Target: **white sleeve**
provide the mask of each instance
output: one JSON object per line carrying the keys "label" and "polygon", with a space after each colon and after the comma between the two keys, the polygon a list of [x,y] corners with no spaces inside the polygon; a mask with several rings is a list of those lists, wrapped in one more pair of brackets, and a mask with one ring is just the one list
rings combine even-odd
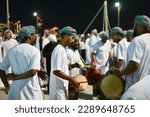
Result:
{"label": "white sleeve", "polygon": [[92,48],[92,52],[96,54],[97,52],[97,50],[98,48],[96,43]]}
{"label": "white sleeve", "polygon": [[[61,70],[62,72],[62,64],[67,61],[63,61],[65,60],[63,58],[64,54],[62,50],[57,48],[58,49],[54,52],[52,53],[54,54],[53,58],[54,56],[53,60],[55,60],[51,62],[55,63],[55,67],[54,65],[53,68],[54,66],[53,71],[57,70]],[[67,67],[66,65],[65,67]]]}
{"label": "white sleeve", "polygon": [[6,70],[9,68],[10,64],[10,59],[9,61],[8,53],[7,53],[2,62],[0,65],[0,69],[5,71]]}
{"label": "white sleeve", "polygon": [[133,96],[131,95],[135,93],[133,92],[126,92],[121,98],[121,100],[138,100]]}
{"label": "white sleeve", "polygon": [[71,62],[71,58],[72,59],[70,54],[70,50],[66,49],[67,56],[69,64],[73,64]]}
{"label": "white sleeve", "polygon": [[35,69],[40,70],[40,60],[41,56],[40,55],[40,51],[37,49],[36,48],[35,54],[32,58],[31,63],[29,69]]}
{"label": "white sleeve", "polygon": [[134,61],[138,63],[142,62],[141,61],[142,56],[143,58],[144,50],[144,42],[143,44],[141,40],[137,40],[135,41],[132,43],[131,43],[130,47],[131,45],[131,50],[129,51],[130,53],[128,57],[129,59],[129,61]]}
{"label": "white sleeve", "polygon": [[110,54],[112,51],[111,44],[109,40],[109,50]]}
{"label": "white sleeve", "polygon": [[125,58],[124,57],[125,51],[122,44],[120,43],[119,42],[117,49],[117,57],[119,61],[119,59],[124,60]]}

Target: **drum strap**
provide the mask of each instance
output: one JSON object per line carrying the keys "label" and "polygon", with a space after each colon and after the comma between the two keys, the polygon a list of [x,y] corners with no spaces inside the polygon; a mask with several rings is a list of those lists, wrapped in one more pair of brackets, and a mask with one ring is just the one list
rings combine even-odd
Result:
{"label": "drum strap", "polygon": [[105,65],[106,68],[107,66],[109,62],[109,61],[108,59]]}

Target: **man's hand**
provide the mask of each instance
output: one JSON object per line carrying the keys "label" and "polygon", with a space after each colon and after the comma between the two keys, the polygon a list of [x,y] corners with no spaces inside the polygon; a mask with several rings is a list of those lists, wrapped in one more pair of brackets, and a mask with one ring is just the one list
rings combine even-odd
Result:
{"label": "man's hand", "polygon": [[75,78],[71,78],[71,81],[70,81],[74,87],[78,89],[80,85],[79,81],[78,83],[77,80]]}
{"label": "man's hand", "polygon": [[15,76],[17,76],[13,73],[10,73],[6,75],[7,80],[15,80]]}
{"label": "man's hand", "polygon": [[117,68],[112,67],[107,73],[108,74],[113,74],[119,76],[121,71]]}
{"label": "man's hand", "polygon": [[96,62],[93,61],[91,67],[95,69],[96,67]]}
{"label": "man's hand", "polygon": [[8,94],[10,87],[6,87],[5,89],[5,93]]}
{"label": "man's hand", "polygon": [[38,75],[42,80],[46,81],[47,78],[48,80],[48,76],[46,72],[44,71],[38,71]]}
{"label": "man's hand", "polygon": [[78,63],[76,63],[74,64],[76,68],[80,68],[80,64]]}

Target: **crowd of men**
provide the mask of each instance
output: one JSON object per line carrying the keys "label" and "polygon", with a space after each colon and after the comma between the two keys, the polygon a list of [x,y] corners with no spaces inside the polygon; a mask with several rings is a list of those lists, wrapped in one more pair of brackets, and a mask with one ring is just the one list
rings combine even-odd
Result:
{"label": "crowd of men", "polygon": [[[9,95],[7,95],[6,99],[11,100],[43,100],[43,95],[41,90],[42,82],[42,78],[37,74],[41,71],[46,71],[48,76],[47,84],[46,84],[50,100],[77,100],[79,95],[78,89],[80,84],[75,77],[80,74],[84,75],[83,74],[83,69],[84,65],[90,65],[91,67],[100,71],[100,78],[104,78],[109,70],[110,72],[114,67],[117,72],[113,73],[119,77],[123,77],[125,81],[125,90],[122,96],[119,98],[123,100],[130,99],[137,100],[150,99],[150,91],[148,85],[150,81],[150,67],[148,64],[150,60],[150,18],[144,15],[139,15],[135,17],[133,28],[126,31],[119,27],[113,27],[111,30],[110,35],[103,31],[99,33],[96,29],[92,30],[87,36],[77,34],[77,31],[73,28],[69,26],[66,26],[60,29],[55,34],[52,30],[45,29],[43,36],[36,34],[35,26],[25,26],[21,28],[16,39],[11,30],[6,30],[1,38],[0,43],[0,79],[1,77],[0,87],[5,87],[5,92]],[[99,87],[99,82],[93,86],[93,99],[100,97],[99,99],[107,99],[103,93]],[[74,94],[72,95],[72,91]]]}

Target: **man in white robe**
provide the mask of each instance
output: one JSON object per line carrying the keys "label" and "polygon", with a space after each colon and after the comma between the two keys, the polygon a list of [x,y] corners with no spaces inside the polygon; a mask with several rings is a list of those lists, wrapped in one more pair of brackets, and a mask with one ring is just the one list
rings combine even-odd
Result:
{"label": "man in white robe", "polygon": [[144,15],[136,16],[135,21],[134,31],[133,35],[135,36],[131,42],[128,48],[127,57],[127,64],[125,68],[120,72],[120,76],[125,75],[126,75],[126,90],[134,84],[144,78],[148,75],[150,74],[150,64],[149,66],[150,60],[150,26],[150,21],[149,17],[148,17]]}
{"label": "man in white robe", "polygon": [[67,100],[68,98],[68,86],[69,82],[73,84],[74,87],[78,88],[79,86],[79,84],[73,77],[69,76],[69,64],[67,54],[65,48],[68,44],[72,43],[73,39],[76,34],[76,30],[69,26],[67,26],[63,28],[59,31],[61,34],[61,39],[62,37],[60,44],[57,45],[54,49],[52,53],[51,60],[51,72],[50,76],[49,97],[50,100]]}
{"label": "man in white robe", "polygon": [[[22,44],[19,44],[13,48],[9,50],[5,57],[3,61],[0,65],[0,75],[3,80],[2,81],[7,78],[9,80],[13,80],[12,83],[12,84],[8,93],[7,99],[10,100],[39,100],[43,99],[43,98],[41,90],[39,83],[39,79],[38,78],[37,73],[40,69],[40,51],[32,45],[34,45],[36,40],[36,36],[35,31],[36,33],[35,27],[31,26],[25,26],[20,30],[19,35],[19,39],[21,43]],[[6,75],[5,73],[5,69],[6,71],[10,65],[12,69],[12,73]]]}
{"label": "man in white robe", "polygon": [[[77,76],[77,75],[81,74],[81,69],[79,68],[84,66],[84,65],[81,59],[81,57],[78,50],[79,48],[79,41],[80,39],[78,35],[76,35],[74,39],[74,43],[73,41],[66,49],[67,54],[69,62],[69,75],[73,77]],[[79,92],[77,91],[76,90],[72,84],[69,84],[69,95],[70,93],[69,98],[71,100],[77,100],[78,98]],[[74,93],[74,95],[70,95],[73,93]]]}
{"label": "man in white robe", "polygon": [[86,64],[91,64],[91,51],[89,42],[90,40],[90,34],[88,34],[85,42],[86,46]]}
{"label": "man in white robe", "polygon": [[125,92],[121,98],[121,100],[150,100],[150,90],[149,86],[150,80],[150,75],[147,76],[138,82],[133,85]]}
{"label": "man in white robe", "polygon": [[116,68],[121,69],[123,69],[125,67],[125,63],[127,54],[127,50],[129,45],[129,41],[128,43],[126,38],[124,38],[124,31],[119,27],[115,27],[113,28],[112,28],[111,32],[111,36],[113,40],[113,41],[117,43],[117,61]]}
{"label": "man in white robe", "polygon": [[[2,60],[0,62],[2,62],[2,61],[9,50],[13,47],[17,45],[17,41],[14,39],[14,35],[12,31],[10,30],[6,30],[4,33],[3,38],[0,42],[0,50],[2,54]],[[1,81],[0,79],[0,88],[4,88],[4,86]],[[9,67],[9,69],[5,72],[7,73],[11,73],[11,67]],[[11,82],[13,81],[9,81],[9,84],[13,83]]]}
{"label": "man in white robe", "polygon": [[[101,79],[102,78],[103,78],[108,70],[109,70],[109,58],[111,55],[111,45],[108,39],[109,39],[109,35],[105,32],[104,31],[101,35],[102,40],[98,41],[94,46],[92,50],[93,50],[92,55],[92,67],[96,68],[96,69],[100,70]],[[100,98],[104,98],[104,97],[99,87],[99,81],[97,84],[93,86],[93,93],[94,97],[100,95]]]}

